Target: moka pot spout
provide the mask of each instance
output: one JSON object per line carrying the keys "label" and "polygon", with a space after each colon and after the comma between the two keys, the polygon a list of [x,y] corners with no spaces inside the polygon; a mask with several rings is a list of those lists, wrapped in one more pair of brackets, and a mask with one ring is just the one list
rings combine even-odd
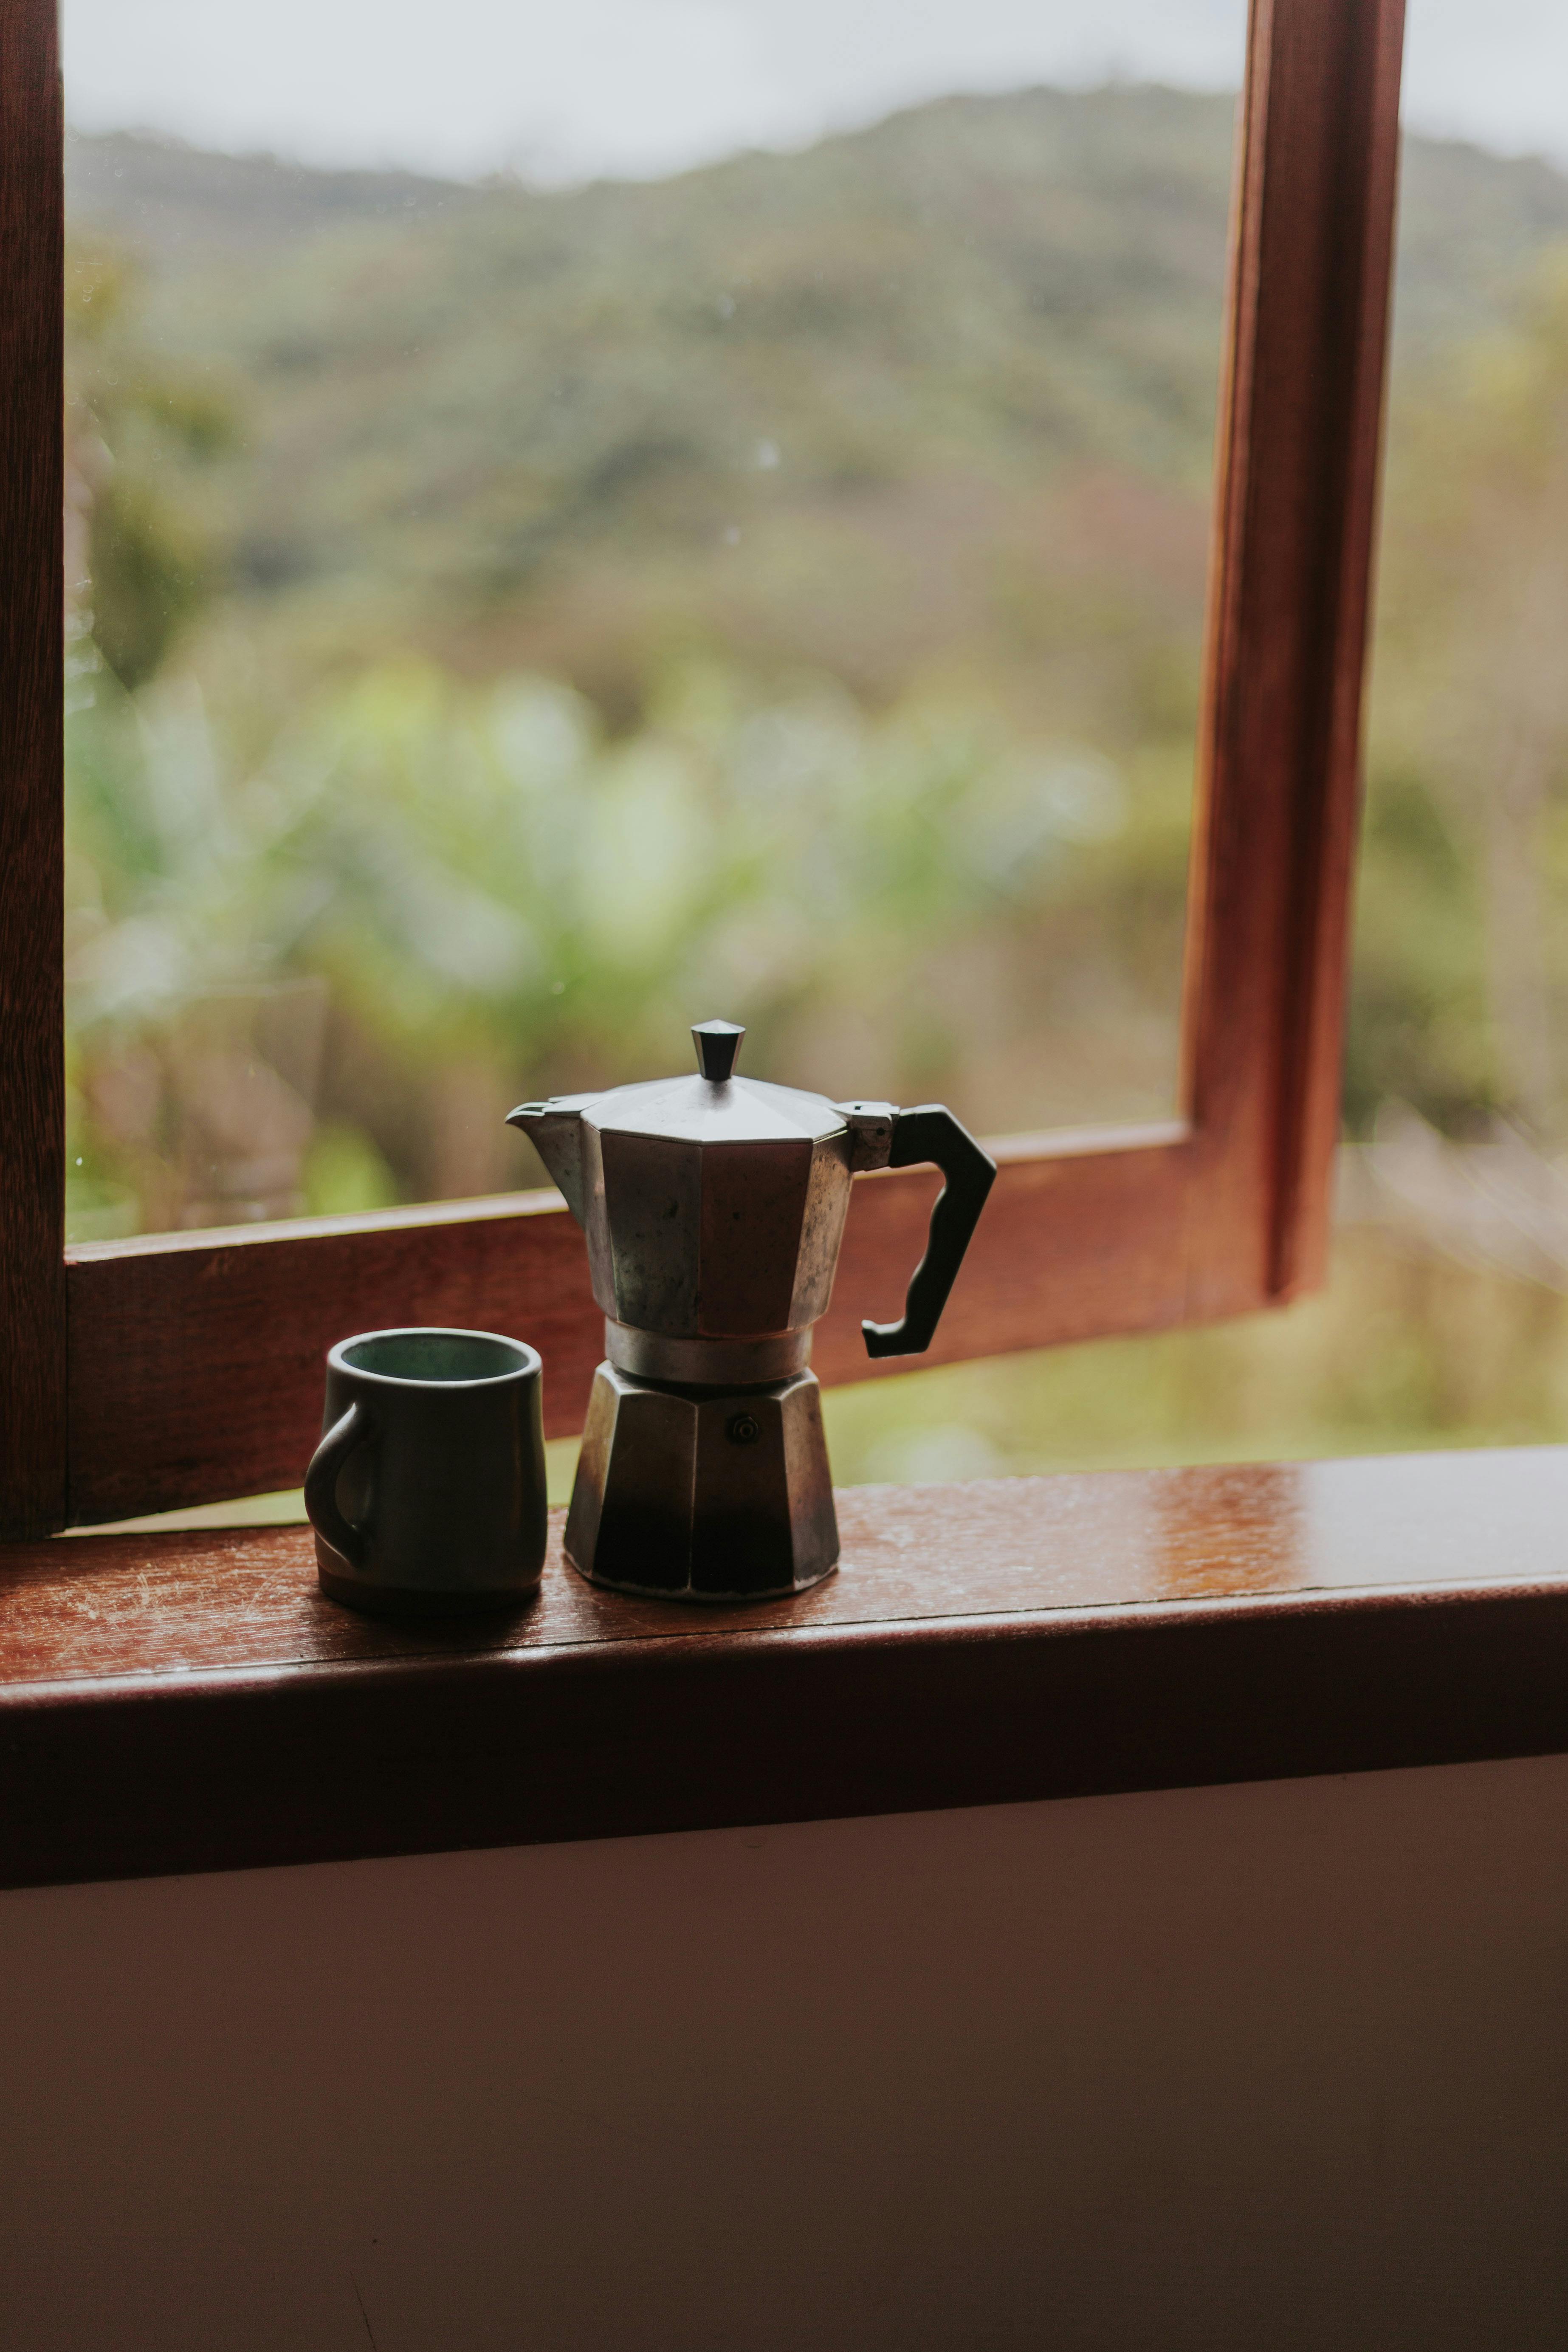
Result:
{"label": "moka pot spout", "polygon": [[578,1224],[585,1227],[586,1213],[583,1165],[582,1108],[598,1098],[594,1093],[553,1097],[521,1105],[508,1115],[507,1123],[521,1131],[532,1144]]}

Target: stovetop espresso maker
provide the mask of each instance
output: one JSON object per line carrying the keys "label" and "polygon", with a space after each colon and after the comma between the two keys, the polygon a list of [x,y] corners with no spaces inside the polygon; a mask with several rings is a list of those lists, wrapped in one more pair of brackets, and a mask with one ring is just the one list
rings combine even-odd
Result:
{"label": "stovetop espresso maker", "polygon": [[813,1327],[827,1308],[855,1171],[933,1162],[946,1178],[900,1323],[862,1327],[872,1357],[918,1353],[929,1345],[995,1173],[994,1164],[945,1107],[844,1102],[733,1075],[743,1028],[717,1019],[693,1028],[700,1074],[521,1105],[508,1120],[529,1137],[586,1236],[594,1297],[606,1317],[606,1358],[595,1376],[565,1535],[566,1556],[593,1582],[624,1591],[709,1602],[779,1596],[817,1582],[837,1561],[838,1541],[816,1379],[808,1368]]}

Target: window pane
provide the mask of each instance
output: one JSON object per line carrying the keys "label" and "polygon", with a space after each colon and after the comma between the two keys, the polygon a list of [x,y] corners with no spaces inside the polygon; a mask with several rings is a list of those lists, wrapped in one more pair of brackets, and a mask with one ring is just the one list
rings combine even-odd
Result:
{"label": "window pane", "polygon": [[1242,0],[1058,7],[1026,0],[597,0],[568,12],[503,0],[282,0],[249,12],[179,0],[68,0],[70,1232],[79,1238],[506,1190],[542,1175],[502,1115],[518,1098],[684,1067],[689,1022],[719,1012],[748,1022],[747,1069],[840,1097],[941,1097],[985,1132],[1166,1116],[1174,1107],[1176,1016]]}
{"label": "window pane", "polygon": [[842,1392],[827,1402],[835,1474],[847,1483],[1161,1461],[1269,1459],[1442,1445],[1562,1442],[1568,1423],[1568,16],[1556,0],[1409,0],[1391,394],[1348,1057],[1339,1229],[1328,1290],[1283,1312],[1232,1326],[942,1369]]}

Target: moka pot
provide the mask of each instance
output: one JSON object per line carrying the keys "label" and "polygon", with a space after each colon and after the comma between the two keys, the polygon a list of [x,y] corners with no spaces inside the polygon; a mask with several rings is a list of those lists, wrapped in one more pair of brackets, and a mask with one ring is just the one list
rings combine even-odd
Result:
{"label": "moka pot", "polygon": [[870,1355],[918,1353],[929,1345],[995,1173],[994,1164],[945,1107],[845,1102],[734,1075],[742,1027],[712,1020],[694,1027],[700,1074],[521,1105],[508,1120],[529,1137],[585,1234],[594,1297],[605,1317],[606,1358],[595,1379],[564,1540],[568,1559],[590,1581],[616,1590],[691,1601],[779,1597],[816,1582],[837,1564],[838,1542],[816,1379],[809,1369],[812,1328],[827,1308],[855,1172],[933,1161],[946,1178],[900,1323],[862,1325]]}

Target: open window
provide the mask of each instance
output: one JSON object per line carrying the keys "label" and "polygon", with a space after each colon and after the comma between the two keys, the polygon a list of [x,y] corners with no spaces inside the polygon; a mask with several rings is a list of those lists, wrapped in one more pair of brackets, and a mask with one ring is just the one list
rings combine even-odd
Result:
{"label": "open window", "polygon": [[[1240,117],[1198,785],[1184,973],[1180,1117],[1158,1127],[1009,1139],[990,1203],[931,1353],[936,1361],[1239,1314],[1289,1297],[1321,1277],[1337,1122],[1345,945],[1395,178],[1401,0],[1254,0]],[[0,218],[8,297],[0,319],[0,531],[7,587],[0,638],[0,1291],[8,1343],[0,1374],[5,1533],[16,1536],[199,1503],[293,1483],[315,1437],[322,1352],[345,1331],[395,1320],[479,1324],[523,1331],[545,1354],[552,1433],[577,1429],[602,1339],[577,1230],[552,1193],[66,1247],[61,902],[62,499],[61,130],[54,0],[7,0],[0,15]],[[920,1170],[862,1179],[815,1367],[826,1382],[868,1376],[858,1318],[892,1310],[921,1244],[933,1179]]]}

